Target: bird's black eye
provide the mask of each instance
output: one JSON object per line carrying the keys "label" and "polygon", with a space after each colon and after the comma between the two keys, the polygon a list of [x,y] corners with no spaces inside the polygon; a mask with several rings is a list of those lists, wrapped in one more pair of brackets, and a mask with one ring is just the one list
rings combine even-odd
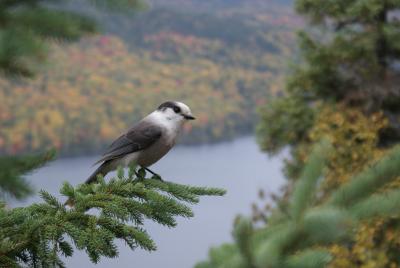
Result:
{"label": "bird's black eye", "polygon": [[180,107],[176,106],[174,106],[173,109],[175,113],[180,113],[181,111]]}

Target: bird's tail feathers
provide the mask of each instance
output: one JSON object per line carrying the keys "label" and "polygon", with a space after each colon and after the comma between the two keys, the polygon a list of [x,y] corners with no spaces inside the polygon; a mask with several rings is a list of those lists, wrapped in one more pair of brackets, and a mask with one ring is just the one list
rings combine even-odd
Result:
{"label": "bird's tail feathers", "polygon": [[[87,184],[93,183],[97,181],[97,176],[101,174],[103,176],[104,176],[109,172],[111,171],[111,165],[109,161],[105,161],[107,162],[102,163],[90,176],[85,182]],[[71,199],[69,199],[63,204],[72,207],[75,205],[74,201]]]}
{"label": "bird's tail feathers", "polygon": [[97,181],[97,176],[100,175],[104,176],[109,172],[111,171],[110,162],[108,161],[106,161],[100,165],[89,177],[85,182],[87,184],[93,183]]}
{"label": "bird's tail feathers", "polygon": [[95,162],[92,166],[95,166],[99,164],[108,160],[109,160],[107,155],[103,155],[99,160]]}

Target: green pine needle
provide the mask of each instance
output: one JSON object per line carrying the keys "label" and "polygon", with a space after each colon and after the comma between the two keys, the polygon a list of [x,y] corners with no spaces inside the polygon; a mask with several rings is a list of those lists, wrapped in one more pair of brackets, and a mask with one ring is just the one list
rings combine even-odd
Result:
{"label": "green pine needle", "polygon": [[333,258],[329,252],[325,250],[317,249],[309,249],[304,251],[288,257],[288,259],[286,263],[286,267],[289,268],[318,268],[325,267],[332,259]]}
{"label": "green pine needle", "polygon": [[333,193],[328,202],[329,204],[337,206],[348,206],[368,196],[385,184],[397,178],[400,174],[399,168],[400,158],[400,146],[397,146],[376,164],[358,175],[342,186],[336,191]]}
{"label": "green pine needle", "polygon": [[0,209],[0,252],[0,264],[7,263],[31,266],[38,260],[43,266],[58,267],[64,267],[61,256],[70,257],[73,253],[73,246],[66,241],[70,240],[78,250],[82,250],[86,252],[93,263],[97,263],[102,257],[112,258],[118,256],[118,249],[115,244],[116,240],[123,240],[133,250],[138,247],[150,251],[156,250],[156,245],[144,228],[144,219],[148,219],[165,226],[172,227],[176,226],[176,217],[182,217],[189,218],[195,216],[188,204],[198,203],[199,197],[205,195],[220,196],[226,192],[220,189],[188,186],[146,178],[143,172],[134,173],[130,172],[126,179],[124,169],[119,169],[117,177],[106,181],[102,176],[96,184],[82,184],[75,187],[65,181],[59,192],[74,205],[67,209],[59,199],[45,191],[40,192],[43,202],[22,208],[7,209],[2,202]]}
{"label": "green pine needle", "polygon": [[325,141],[324,143],[318,144],[311,154],[308,164],[304,168],[304,170],[294,189],[290,203],[290,210],[291,216],[295,219],[299,219],[305,209],[309,206],[311,202],[314,198],[315,191],[317,184],[319,178],[321,177],[326,155],[328,151],[329,147],[329,143]]}
{"label": "green pine needle", "polygon": [[[239,219],[234,230],[235,243],[215,248],[210,252],[208,261],[200,263],[197,267],[219,268],[226,267],[313,268],[327,267],[333,257],[326,249],[329,245],[336,244],[347,246],[352,240],[354,231],[360,223],[377,218],[386,219],[400,216],[400,189],[382,191],[382,186],[394,180],[400,176],[400,147],[396,147],[373,166],[366,169],[333,192],[327,200],[317,200],[318,187],[317,182],[321,174],[327,146],[319,146],[313,153],[305,167],[302,175],[295,184],[289,204],[290,214],[277,220],[269,220],[264,228],[253,229],[245,219]],[[284,213],[278,205],[273,213]],[[239,262],[241,266],[234,266]]]}
{"label": "green pine needle", "polygon": [[55,158],[55,152],[56,151],[52,150],[45,153],[36,155],[14,156],[0,156],[0,199],[4,199],[8,197],[17,199],[21,200],[27,197],[33,193],[32,189],[28,182],[27,182],[22,174],[26,174],[44,165],[50,161]]}

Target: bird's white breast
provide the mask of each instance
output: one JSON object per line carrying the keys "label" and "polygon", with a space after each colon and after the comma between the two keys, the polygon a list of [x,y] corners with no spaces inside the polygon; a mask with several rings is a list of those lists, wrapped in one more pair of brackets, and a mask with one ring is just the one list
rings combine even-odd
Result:
{"label": "bird's white breast", "polygon": [[153,124],[158,126],[161,128],[162,132],[160,139],[150,146],[144,150],[128,154],[122,158],[118,165],[130,166],[133,163],[135,163],[145,167],[149,166],[153,164],[163,157],[175,144],[177,138],[182,127],[183,123],[178,121],[168,120],[161,112],[156,111],[151,114],[144,119],[147,120]]}
{"label": "bird's white breast", "polygon": [[163,114],[156,111],[156,112],[150,114],[148,120],[152,122],[154,125],[158,125],[162,129],[162,133],[160,139],[150,146],[141,152],[137,159],[137,163],[142,166],[146,167],[152,165],[164,156],[174,146],[179,133],[183,123],[167,119]]}
{"label": "bird's white breast", "polygon": [[164,138],[170,139],[171,140],[175,140],[179,133],[183,125],[183,120],[170,120],[166,115],[159,111],[156,111],[152,113],[145,119],[147,120],[153,124],[159,126],[163,129]]}

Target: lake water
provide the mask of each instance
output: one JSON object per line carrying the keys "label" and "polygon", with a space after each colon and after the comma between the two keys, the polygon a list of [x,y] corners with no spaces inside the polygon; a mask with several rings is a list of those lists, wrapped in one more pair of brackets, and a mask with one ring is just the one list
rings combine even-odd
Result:
{"label": "lake water", "polygon": [[[203,197],[200,203],[193,206],[194,218],[188,219],[179,218],[177,227],[171,229],[148,222],[145,227],[157,245],[157,251],[151,253],[141,250],[130,251],[122,242],[118,243],[120,254],[116,259],[103,259],[96,265],[92,264],[84,253],[76,251],[72,257],[66,260],[67,267],[98,267],[183,268],[193,267],[195,263],[206,258],[210,247],[219,245],[224,242],[232,241],[231,233],[233,220],[237,214],[249,215],[251,211],[251,203],[257,200],[257,192],[261,188],[268,192],[276,192],[285,182],[281,171],[282,165],[282,157],[268,158],[265,154],[260,152],[253,137],[238,138],[234,141],[210,145],[194,146],[177,146],[158,163],[151,168],[162,175],[163,179],[179,183],[201,186],[219,187],[227,190],[227,194],[223,197]],[[94,169],[92,165],[99,156],[60,159],[28,176],[29,180],[36,189],[44,189],[56,195],[63,181],[68,181],[73,184],[82,183]],[[39,197],[33,197],[24,202],[13,205],[27,204],[38,201]]]}

